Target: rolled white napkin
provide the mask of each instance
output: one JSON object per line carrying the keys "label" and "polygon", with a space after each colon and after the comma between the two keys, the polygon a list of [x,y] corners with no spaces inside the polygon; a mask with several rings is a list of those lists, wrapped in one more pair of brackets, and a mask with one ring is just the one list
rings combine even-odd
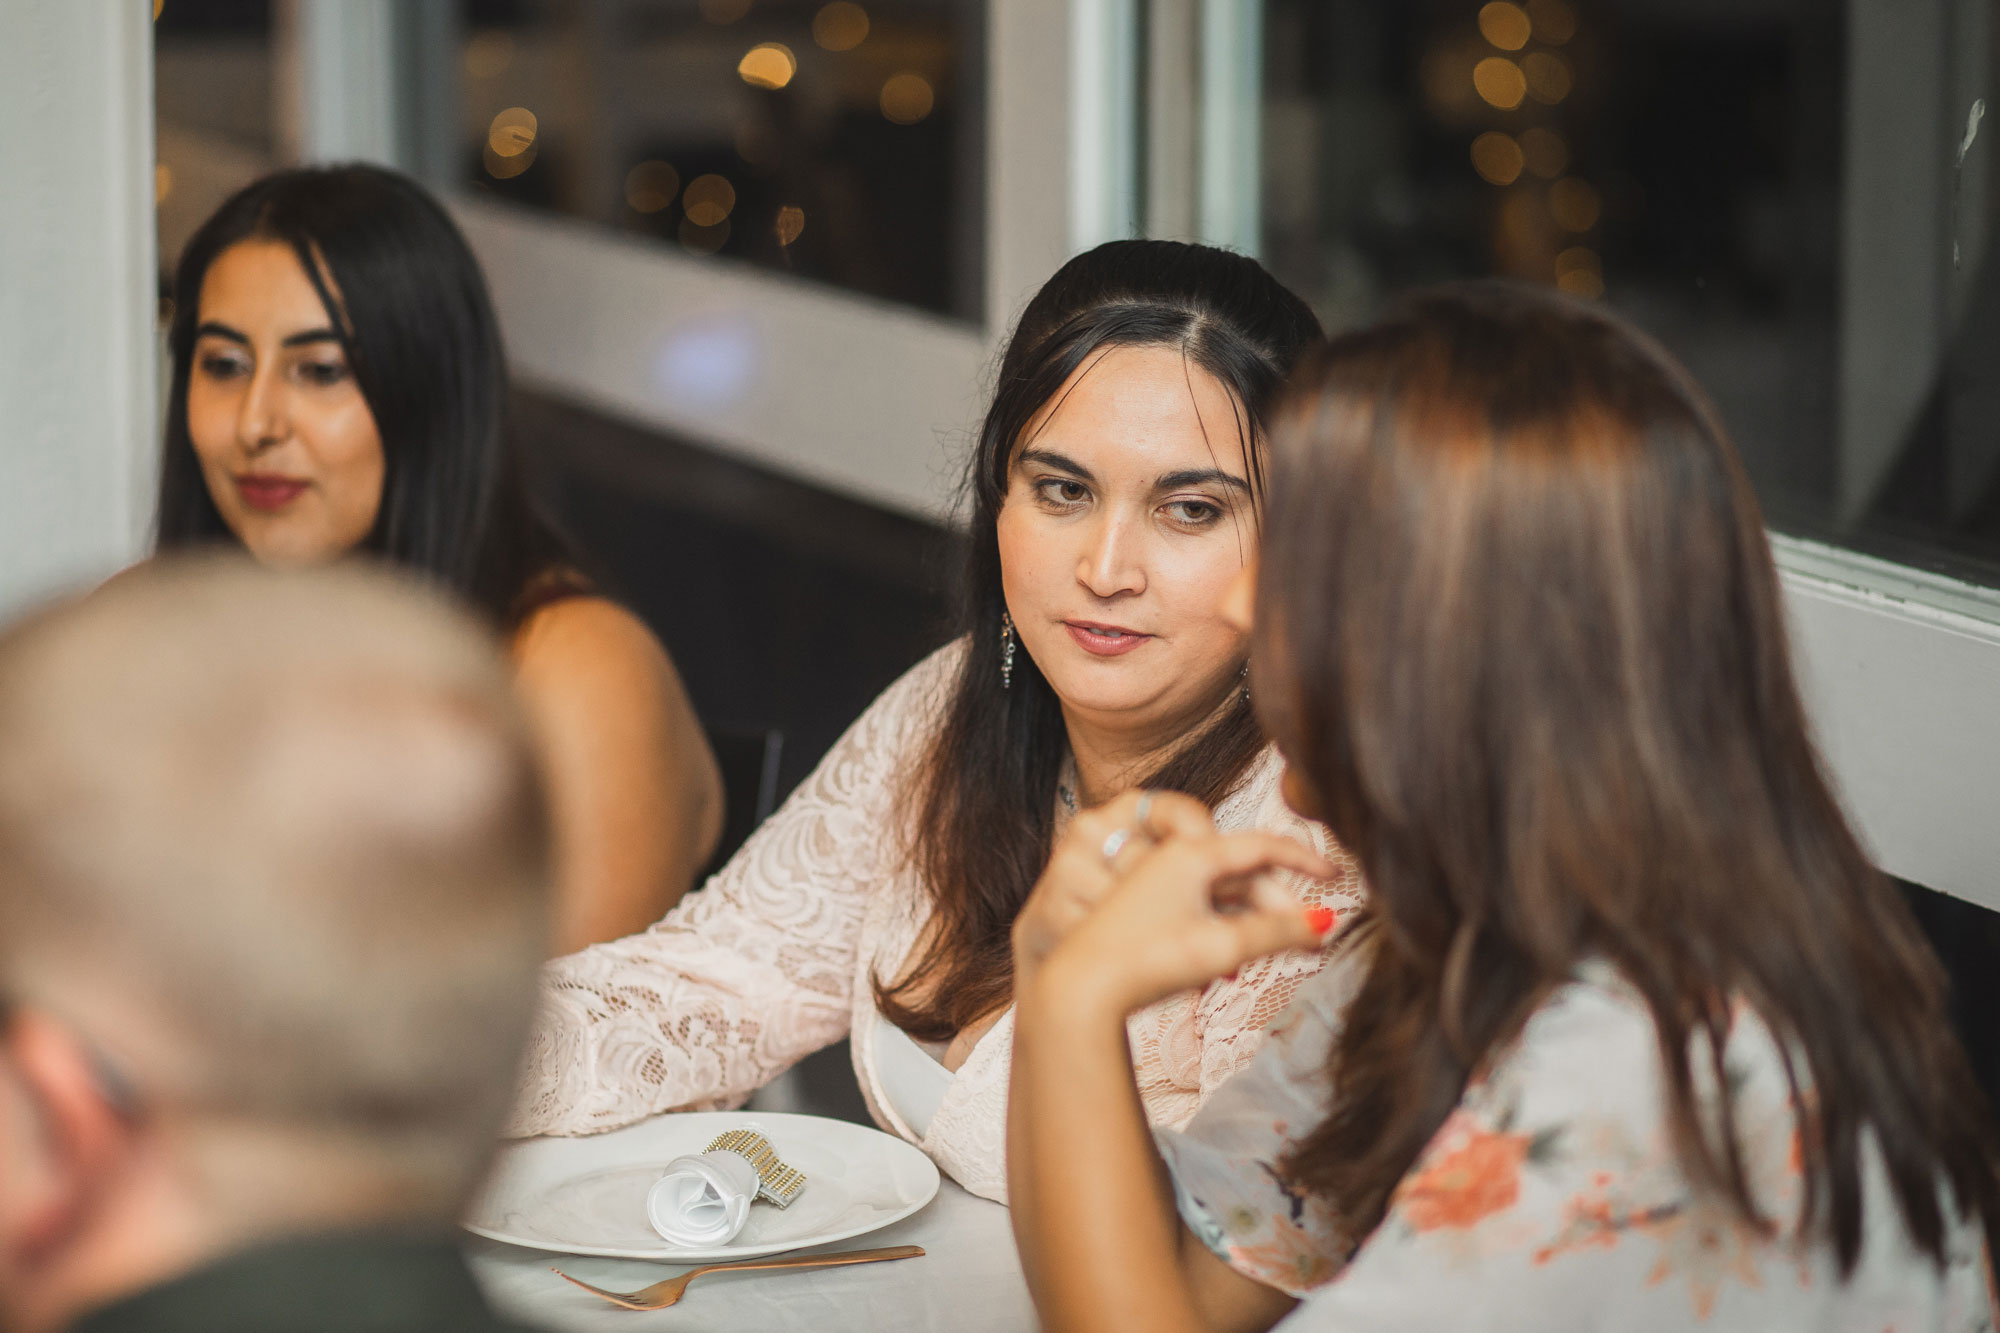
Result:
{"label": "rolled white napkin", "polygon": [[726,1150],[715,1150],[673,1159],[647,1196],[647,1216],[658,1233],[672,1243],[691,1247],[727,1244],[742,1230],[759,1190],[759,1173],[741,1154]]}

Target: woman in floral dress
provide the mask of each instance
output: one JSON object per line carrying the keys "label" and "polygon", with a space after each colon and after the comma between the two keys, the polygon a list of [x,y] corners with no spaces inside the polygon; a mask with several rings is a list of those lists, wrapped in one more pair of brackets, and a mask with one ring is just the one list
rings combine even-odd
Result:
{"label": "woman in floral dress", "polygon": [[1823,778],[1788,664],[1778,584],[1752,493],[1708,403],[1668,354],[1602,311],[1510,285],[1474,284],[1421,293],[1380,325],[1339,338],[1299,376],[1278,430],[1261,576],[1244,575],[1236,609],[1247,625],[1257,576],[1252,694],[1289,767],[1290,803],[1324,818],[1360,862],[1373,896],[1252,1062],[1183,1131],[1146,1132],[1119,1041],[1125,1010],[1272,950],[1306,945],[1324,925],[1256,873],[1283,853],[1257,834],[1219,833],[1186,797],[1132,794],[1077,819],[1015,927],[1017,1001],[1009,1163],[1016,1232],[1046,1328],[1248,1329],[1353,1330],[1992,1330],[1989,1251],[2000,1214],[1999,1160],[1987,1108],[1945,1019],[1943,977],[1899,899],[1866,859]]}

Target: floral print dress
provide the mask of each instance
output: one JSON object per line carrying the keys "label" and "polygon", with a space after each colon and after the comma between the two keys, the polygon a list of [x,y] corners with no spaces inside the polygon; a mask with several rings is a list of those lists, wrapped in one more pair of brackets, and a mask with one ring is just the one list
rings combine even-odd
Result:
{"label": "floral print dress", "polygon": [[1796,1118],[1778,1047],[1756,1015],[1740,1011],[1724,1050],[1723,1073],[1734,1091],[1747,1175],[1763,1213],[1781,1225],[1768,1234],[1742,1221],[1724,1202],[1697,1194],[1678,1167],[1664,1113],[1663,1073],[1654,1025],[1642,1000],[1608,965],[1590,964],[1548,999],[1475,1080],[1394,1193],[1385,1221],[1366,1238],[1354,1237],[1322,1201],[1287,1188],[1276,1168],[1288,1147],[1324,1117],[1326,1054],[1359,979],[1357,951],[1347,950],[1301,990],[1256,1060],[1212,1096],[1184,1131],[1155,1130],[1187,1226],[1234,1269],[1304,1299],[1282,1328],[1302,1333],[1372,1330],[1727,1330],[1731,1333],[1993,1333],[1996,1309],[1978,1224],[1952,1220],[1943,1269],[1910,1244],[1874,1139],[1863,1136],[1863,1246],[1855,1271],[1843,1282],[1830,1241],[1800,1237],[1794,1223],[1804,1193]]}

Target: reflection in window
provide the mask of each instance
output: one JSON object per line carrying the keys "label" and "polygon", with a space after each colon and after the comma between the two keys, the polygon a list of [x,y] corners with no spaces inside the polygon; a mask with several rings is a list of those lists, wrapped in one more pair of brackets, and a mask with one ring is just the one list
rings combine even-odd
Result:
{"label": "reflection in window", "polygon": [[979,318],[983,271],[980,233],[983,4],[956,0],[465,0],[456,175],[481,193],[642,234],[682,254],[737,259],[965,319]]}
{"label": "reflection in window", "polygon": [[155,22],[156,187],[160,265],[170,271],[189,235],[230,193],[277,165],[278,148],[273,109],[272,6],[270,0],[162,0]]}
{"label": "reflection in window", "polygon": [[1981,127],[1996,61],[1992,0],[1916,0],[1889,6],[1834,0],[1265,0],[1264,257],[1337,327],[1365,319],[1389,293],[1419,282],[1492,273],[1518,276],[1612,303],[1672,346],[1719,401],[1776,527],[2000,583],[2000,268],[1991,261],[1996,124]]}

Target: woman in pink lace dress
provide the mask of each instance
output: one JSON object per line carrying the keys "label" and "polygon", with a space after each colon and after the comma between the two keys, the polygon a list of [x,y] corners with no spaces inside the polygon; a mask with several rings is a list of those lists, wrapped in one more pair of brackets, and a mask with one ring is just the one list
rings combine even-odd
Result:
{"label": "woman in pink lace dress", "polygon": [[[1005,1198],[1004,1123],[1012,1032],[1010,927],[1070,814],[1141,783],[1198,797],[1223,827],[1279,833],[1322,878],[1293,888],[1331,916],[1359,904],[1359,878],[1323,831],[1290,811],[1279,790],[1280,762],[1260,737],[1247,694],[1245,634],[1220,612],[1227,586],[1255,553],[1263,498],[1263,432],[1268,406],[1294,361],[1321,337],[1313,314],[1251,259],[1169,242],[1118,242],[1071,260],[1029,304],[1006,352],[968,477],[971,510],[961,612],[963,634],[887,690],[721,873],[648,931],[552,962],[512,1132],[574,1134],[610,1129],[662,1111],[732,1105],[810,1052],[850,1035],[858,1079],[878,1122],[921,1146],[969,1190]],[[1320,958],[1300,950],[1148,1006],[1128,1023],[1132,1066],[1150,1119],[1174,1127],[1254,1053],[1264,1029]]]}
{"label": "woman in pink lace dress", "polygon": [[[1250,1330],[1286,1320],[1297,1332],[1992,1333],[1987,1242],[2000,1224],[2000,1155],[1983,1097],[1947,1024],[1940,972],[1897,894],[1867,862],[1821,774],[1789,667],[1778,583],[1750,488],[1707,402],[1667,354],[1599,309],[1519,287],[1482,282],[1420,293],[1377,326],[1340,337],[1304,372],[1277,434],[1254,649],[1259,707],[1287,757],[1299,808],[1322,811],[1367,871],[1371,904],[1253,1062],[1179,1132],[1145,1125],[1122,1054],[1126,1010],[1315,934],[1305,914],[1266,887],[1244,898],[1232,880],[1271,853],[1168,794],[1081,815],[1019,919],[1012,1172],[1015,1229],[1045,1329]],[[1130,836],[1111,867],[1098,849],[1119,828]]]}

